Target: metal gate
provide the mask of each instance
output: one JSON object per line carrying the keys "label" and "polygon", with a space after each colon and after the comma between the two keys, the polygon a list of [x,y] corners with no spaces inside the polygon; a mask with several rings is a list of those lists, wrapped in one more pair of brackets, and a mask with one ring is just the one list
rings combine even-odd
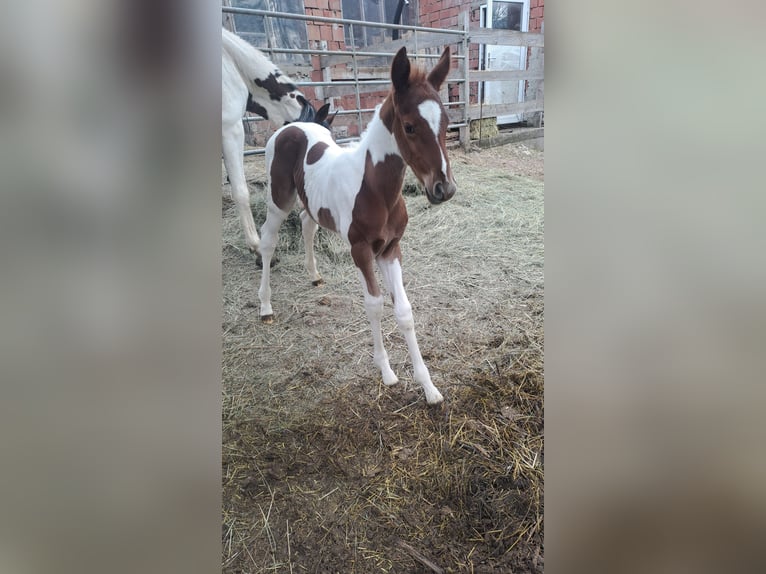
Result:
{"label": "metal gate", "polygon": [[[317,88],[351,86],[355,95],[356,108],[339,110],[338,116],[355,115],[360,134],[366,125],[362,115],[374,113],[374,108],[361,108],[361,95],[377,85],[381,90],[390,85],[390,79],[362,79],[359,73],[359,62],[367,58],[386,57],[389,63],[397,51],[381,51],[357,50],[354,38],[366,27],[413,32],[407,39],[387,43],[391,49],[394,44],[397,50],[402,44],[407,46],[409,56],[414,60],[438,59],[441,53],[431,54],[423,50],[457,44],[461,49],[451,57],[461,63],[457,73],[458,77],[448,77],[443,87],[445,91],[448,84],[459,84],[459,101],[448,101],[449,97],[442,97],[444,105],[450,115],[449,129],[460,128],[460,141],[465,147],[468,143],[468,125],[469,23],[468,14],[464,14],[462,30],[454,30],[373,22],[244,8],[222,6],[222,13],[255,16],[271,19],[300,20],[313,23],[340,24],[348,27],[351,40],[348,50],[278,48],[271,46],[256,46],[273,60],[273,54],[300,54],[323,57],[340,56],[351,56],[353,79],[347,80],[302,81],[292,78],[298,87],[312,87]],[[264,148],[245,150],[245,155],[263,154]],[[359,140],[356,136],[335,140],[339,143]],[[258,117],[243,117],[244,122],[263,121]],[[233,18],[227,17],[228,25],[233,28]]]}

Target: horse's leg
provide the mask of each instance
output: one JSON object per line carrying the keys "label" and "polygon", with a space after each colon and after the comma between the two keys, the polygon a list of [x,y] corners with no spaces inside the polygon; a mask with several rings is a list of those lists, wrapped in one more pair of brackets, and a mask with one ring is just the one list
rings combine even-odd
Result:
{"label": "horse's leg", "polygon": [[354,262],[358,269],[364,295],[365,309],[370,322],[373,339],[374,353],[374,362],[381,372],[384,385],[393,385],[399,380],[391,368],[388,356],[383,344],[381,322],[383,307],[383,298],[375,277],[373,267],[373,254],[369,244],[352,244],[351,252]]}
{"label": "horse's leg", "polygon": [[261,281],[258,295],[260,302],[260,314],[261,320],[265,323],[273,323],[273,312],[271,304],[271,295],[270,280],[271,262],[277,243],[279,228],[290,211],[283,211],[276,206],[273,202],[269,200],[267,216],[261,230],[262,235],[260,249],[263,263]]}
{"label": "horse's leg", "polygon": [[423,387],[427,403],[436,404],[443,402],[443,397],[431,380],[429,371],[424,362],[416,339],[412,309],[404,288],[401,266],[401,252],[396,244],[386,258],[382,257],[376,258],[385,285],[393,300],[395,317],[399,328],[405,338],[413,365],[414,380]]}
{"label": "horse's leg", "polygon": [[306,210],[302,210],[300,215],[305,251],[305,262],[311,281],[314,286],[318,286],[323,284],[323,280],[317,270],[314,251],[314,240],[318,225],[309,215]]}
{"label": "horse's leg", "polygon": [[251,252],[258,252],[260,244],[250,205],[250,196],[245,177],[243,156],[244,150],[244,129],[241,120],[234,124],[226,126],[223,131],[223,152],[224,162],[231,186],[232,197],[237,207],[244,232],[246,243]]}

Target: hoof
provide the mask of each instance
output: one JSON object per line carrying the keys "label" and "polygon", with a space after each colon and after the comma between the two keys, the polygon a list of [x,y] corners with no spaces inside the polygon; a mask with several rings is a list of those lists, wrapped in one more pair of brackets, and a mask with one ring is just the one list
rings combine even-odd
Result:
{"label": "hoof", "polygon": [[398,383],[399,381],[398,377],[392,372],[388,375],[383,375],[383,384],[386,386],[392,386]]}
{"label": "hoof", "polygon": [[274,321],[274,314],[269,314],[271,315],[267,315],[261,316],[261,321],[265,324],[272,324]]}
{"label": "hoof", "polygon": [[324,281],[321,277],[320,279],[313,281],[312,282],[312,286],[316,287],[320,286],[324,284]]}

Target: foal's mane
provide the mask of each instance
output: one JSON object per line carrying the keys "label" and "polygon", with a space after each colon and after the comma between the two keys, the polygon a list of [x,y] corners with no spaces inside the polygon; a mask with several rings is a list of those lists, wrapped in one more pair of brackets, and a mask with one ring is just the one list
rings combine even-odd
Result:
{"label": "foal's mane", "polygon": [[409,80],[411,84],[420,83],[426,81],[427,74],[426,71],[419,67],[412,66],[410,70]]}

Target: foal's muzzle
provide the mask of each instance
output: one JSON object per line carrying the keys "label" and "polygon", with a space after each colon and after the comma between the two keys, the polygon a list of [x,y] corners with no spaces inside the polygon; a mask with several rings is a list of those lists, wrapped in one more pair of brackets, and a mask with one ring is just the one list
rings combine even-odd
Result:
{"label": "foal's muzzle", "polygon": [[434,186],[432,192],[426,194],[430,203],[434,204],[438,204],[448,200],[456,193],[456,187],[454,183],[448,182],[445,184],[441,182],[437,182]]}
{"label": "foal's muzzle", "polygon": [[301,104],[302,108],[300,115],[296,121],[301,122],[313,122],[316,114],[316,112],[312,105],[302,95],[298,95],[297,98],[298,102]]}

